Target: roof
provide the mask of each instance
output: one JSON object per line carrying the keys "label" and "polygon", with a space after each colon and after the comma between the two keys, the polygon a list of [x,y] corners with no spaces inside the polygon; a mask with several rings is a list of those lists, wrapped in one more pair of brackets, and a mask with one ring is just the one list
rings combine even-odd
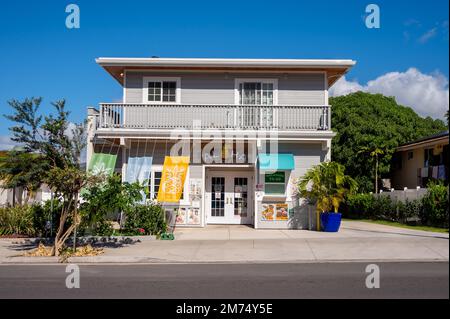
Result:
{"label": "roof", "polygon": [[100,65],[118,81],[123,86],[123,74],[126,69],[151,70],[167,70],[190,71],[214,71],[218,72],[245,71],[282,73],[290,73],[302,71],[326,71],[328,76],[328,83],[330,87],[353,66],[357,63],[353,60],[337,59],[235,59],[213,58],[161,58],[157,57],[147,58],[119,58],[101,57],[96,59],[96,63]]}
{"label": "roof", "polygon": [[449,130],[442,132],[428,136],[409,142],[401,145],[397,147],[397,151],[402,151],[411,149],[419,147],[426,144],[435,143],[435,144],[443,142],[447,144],[450,142],[448,141],[449,135]]}

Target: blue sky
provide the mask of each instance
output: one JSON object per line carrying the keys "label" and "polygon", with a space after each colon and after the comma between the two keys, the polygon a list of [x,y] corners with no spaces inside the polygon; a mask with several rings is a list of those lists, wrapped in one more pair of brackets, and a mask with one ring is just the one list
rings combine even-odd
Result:
{"label": "blue sky", "polygon": [[[282,1],[169,1],[50,1],[10,1],[3,3],[0,13],[0,58],[3,74],[0,78],[0,112],[4,114],[10,112],[7,99],[44,96],[44,111],[48,110],[49,101],[65,98],[72,113],[71,120],[77,122],[84,120],[87,106],[120,99],[122,91],[119,85],[93,61],[100,56],[148,57],[154,55],[164,57],[286,58],[348,58],[357,60],[358,64],[346,77],[347,84],[365,86],[368,82],[391,72],[406,73],[411,67],[420,72],[397,78],[402,84],[412,77],[424,80],[431,79],[437,81],[431,89],[448,96],[449,48],[448,21],[449,1]],[[365,8],[368,3],[377,3],[381,11],[381,29],[367,29],[364,23]],[[65,25],[65,8],[70,2],[79,5],[81,12],[81,29],[67,29]],[[8,123],[3,117],[0,121],[0,136],[8,135]],[[367,86],[368,91],[375,90]]]}

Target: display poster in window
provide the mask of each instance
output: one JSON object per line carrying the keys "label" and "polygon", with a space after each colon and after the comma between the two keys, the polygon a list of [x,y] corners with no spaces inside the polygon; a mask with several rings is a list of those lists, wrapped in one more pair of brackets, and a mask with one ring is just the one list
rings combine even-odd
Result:
{"label": "display poster in window", "polygon": [[288,205],[287,203],[283,203],[281,204],[277,204],[276,207],[276,215],[275,220],[280,221],[287,221],[288,219]]}
{"label": "display poster in window", "polygon": [[202,193],[202,179],[190,179],[190,184],[189,188],[190,192],[190,199],[191,201],[200,200]]}
{"label": "display poster in window", "polygon": [[188,210],[187,223],[189,225],[199,225],[200,223],[200,210],[196,208],[191,208]]}
{"label": "display poster in window", "polygon": [[176,224],[186,224],[186,214],[187,216],[186,208],[177,208],[175,209],[176,217]]}
{"label": "display poster in window", "polygon": [[288,204],[286,203],[271,203],[269,204],[263,204],[262,207],[261,217],[261,221],[287,221],[289,218]]}

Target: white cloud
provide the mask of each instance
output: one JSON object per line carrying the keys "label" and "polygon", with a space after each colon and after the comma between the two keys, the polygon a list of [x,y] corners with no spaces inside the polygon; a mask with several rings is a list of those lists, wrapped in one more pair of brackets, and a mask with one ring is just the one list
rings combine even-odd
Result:
{"label": "white cloud", "polygon": [[0,150],[9,150],[13,148],[13,147],[17,145],[17,143],[10,140],[10,136],[0,136]]}
{"label": "white cloud", "polygon": [[420,38],[419,36],[418,42],[423,44],[427,42],[432,38],[436,36],[437,32],[437,27],[433,28],[424,33]]}
{"label": "white cloud", "polygon": [[339,80],[330,90],[330,96],[337,96],[344,95],[358,91],[363,91],[373,93],[380,93],[386,96],[394,96],[399,104],[410,107],[416,111],[420,116],[430,116],[434,118],[443,118],[446,111],[449,107],[449,96],[448,79],[443,75],[439,73],[429,74],[424,74],[415,68],[411,68],[404,72],[393,72],[387,73],[373,80],[369,81],[365,86],[356,81],[349,81],[344,77]]}

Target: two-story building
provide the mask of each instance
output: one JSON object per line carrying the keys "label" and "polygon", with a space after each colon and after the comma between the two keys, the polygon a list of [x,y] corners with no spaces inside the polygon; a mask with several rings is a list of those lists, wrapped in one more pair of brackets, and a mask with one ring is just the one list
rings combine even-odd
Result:
{"label": "two-story building", "polygon": [[[163,176],[168,157],[183,157],[188,168],[182,178],[182,191],[177,202],[163,203],[167,208],[177,210],[177,225],[204,227],[209,224],[248,224],[258,228],[289,228],[304,227],[297,217],[299,206],[295,190],[296,180],[314,165],[330,160],[331,140],[334,135],[331,126],[331,107],[328,102],[328,89],[356,63],[351,60],[249,59],[156,58],[99,58],[95,61],[108,72],[123,88],[123,103],[100,103],[99,109],[89,108],[88,113],[89,128],[87,162],[96,154],[113,154],[117,159],[114,165],[116,172],[121,174],[124,181],[130,180],[130,175],[143,176],[148,184],[148,196],[157,199],[171,175]],[[146,158],[139,165],[147,166],[136,173],[137,158]],[[134,171],[128,167],[132,163]]]}

